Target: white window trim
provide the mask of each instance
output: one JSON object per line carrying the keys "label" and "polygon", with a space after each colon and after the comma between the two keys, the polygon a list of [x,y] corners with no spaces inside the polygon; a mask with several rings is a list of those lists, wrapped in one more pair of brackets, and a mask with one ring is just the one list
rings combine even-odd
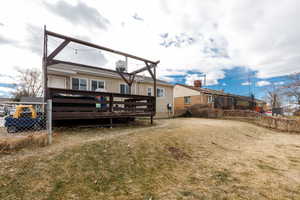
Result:
{"label": "white window trim", "polygon": [[[213,95],[208,95],[208,103],[213,103],[214,102],[214,98]],[[211,102],[210,100],[211,97]]]}
{"label": "white window trim", "polygon": [[90,82],[89,86],[90,84],[89,90],[92,91],[92,81],[102,81],[104,84],[104,88],[106,91],[106,82],[104,80],[96,79],[90,79],[89,83]]}
{"label": "white window trim", "polygon": [[119,86],[119,93],[122,94],[121,91],[121,85],[125,85],[125,88],[127,84],[128,89],[128,93],[124,93],[127,94],[129,94],[129,87],[127,83],[120,83]]}
{"label": "white window trim", "polygon": [[[72,81],[73,78],[82,79],[86,80],[87,84],[87,89],[85,90],[80,90],[82,91],[89,91],[89,82],[88,78],[76,77],[70,77],[70,88],[73,89],[72,86],[73,86]],[[79,90],[81,89],[77,89]],[[80,83],[79,84],[80,86]]]}
{"label": "white window trim", "polygon": [[[192,96],[184,96],[184,105],[191,105],[192,102],[190,101],[192,100],[191,97]],[[189,102],[187,104],[185,101],[186,98],[190,99],[189,100]]]}
{"label": "white window trim", "polygon": [[157,87],[156,91],[158,89],[162,89],[163,91],[163,96],[159,97],[158,96],[158,91],[156,95],[157,97],[158,98],[164,98],[166,96],[166,92],[165,88]]}
{"label": "white window trim", "polygon": [[148,87],[147,90],[147,95],[148,97],[148,92],[149,88],[150,90],[151,95],[149,96],[153,96],[153,88],[152,87]]}

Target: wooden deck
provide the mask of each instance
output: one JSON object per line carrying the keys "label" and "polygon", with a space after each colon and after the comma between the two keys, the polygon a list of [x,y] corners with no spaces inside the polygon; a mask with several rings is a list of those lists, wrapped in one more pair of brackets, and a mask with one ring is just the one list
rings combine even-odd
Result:
{"label": "wooden deck", "polygon": [[151,117],[151,122],[155,112],[155,97],[151,96],[135,95],[115,93],[101,92],[84,91],[64,89],[48,88],[48,98],[52,100],[52,116],[53,120],[60,120],[83,119],[118,118],[150,117]]}

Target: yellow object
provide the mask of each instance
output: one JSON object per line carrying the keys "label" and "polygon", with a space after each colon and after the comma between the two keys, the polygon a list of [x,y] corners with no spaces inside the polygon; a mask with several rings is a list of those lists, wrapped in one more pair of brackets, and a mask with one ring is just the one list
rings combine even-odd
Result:
{"label": "yellow object", "polygon": [[249,106],[250,105],[248,101],[237,101],[237,105],[240,106]]}
{"label": "yellow object", "polygon": [[13,113],[13,118],[19,118],[21,117],[21,113],[25,110],[24,109],[28,108],[29,109],[31,113],[31,117],[34,119],[37,118],[37,114],[36,111],[32,105],[18,105],[17,107],[16,105],[16,110],[14,114]]}

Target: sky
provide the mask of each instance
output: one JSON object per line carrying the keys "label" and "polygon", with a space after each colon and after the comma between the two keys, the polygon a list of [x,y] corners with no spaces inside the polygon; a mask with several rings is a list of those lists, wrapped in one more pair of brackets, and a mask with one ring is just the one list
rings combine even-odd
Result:
{"label": "sky", "polygon": [[[203,73],[207,76],[206,87],[214,89],[222,89],[228,92],[243,95],[254,93],[258,97],[263,97],[266,88],[272,84],[277,85],[283,85],[291,73],[300,72],[300,39],[300,25],[298,21],[300,17],[300,0],[287,0],[283,1],[265,0],[256,1],[250,0],[157,0],[132,0],[122,1],[112,0],[108,1],[100,0],[75,0],[71,1],[57,0],[46,1],[36,0],[27,1],[23,0],[3,0],[0,9],[0,53],[1,57],[0,84],[0,96],[9,96],[14,87],[15,68],[41,68],[43,37],[43,26],[46,25],[48,30],[71,36],[129,53],[155,61],[160,60],[157,71],[159,78],[173,83],[192,84],[194,80],[203,79]],[[70,43],[61,53],[58,58],[69,61],[114,69],[116,60],[125,60],[125,57],[77,45]],[[142,67],[145,64],[129,59],[129,71]],[[57,39],[49,38],[50,53],[61,41]]]}

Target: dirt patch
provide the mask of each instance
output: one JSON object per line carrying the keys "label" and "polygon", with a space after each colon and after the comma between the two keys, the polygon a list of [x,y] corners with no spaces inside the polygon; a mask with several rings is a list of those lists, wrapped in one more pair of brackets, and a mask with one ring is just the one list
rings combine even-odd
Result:
{"label": "dirt patch", "polygon": [[176,160],[189,159],[192,157],[190,156],[182,150],[178,148],[174,147],[168,147],[167,150],[171,153],[172,157],[176,159]]}

